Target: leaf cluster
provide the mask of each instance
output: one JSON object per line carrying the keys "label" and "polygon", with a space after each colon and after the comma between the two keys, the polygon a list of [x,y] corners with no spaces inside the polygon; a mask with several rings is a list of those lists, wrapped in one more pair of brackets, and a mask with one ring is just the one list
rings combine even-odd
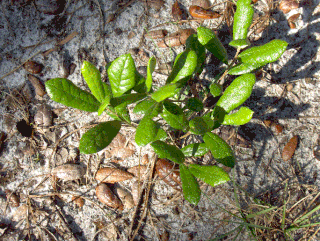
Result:
{"label": "leaf cluster", "polygon": [[[197,179],[214,186],[229,181],[229,176],[223,169],[217,166],[203,166],[194,164],[186,165],[185,159],[192,156],[196,157],[205,155],[209,151],[217,162],[232,168],[235,164],[235,157],[231,148],[227,143],[211,131],[222,125],[243,125],[250,121],[253,115],[253,111],[246,107],[237,108],[241,105],[250,97],[255,81],[255,76],[252,71],[277,60],[285,51],[287,43],[281,40],[274,40],[262,46],[258,46],[246,49],[236,56],[239,63],[233,67],[234,61],[229,61],[227,52],[223,45],[213,31],[204,27],[199,27],[196,34],[191,35],[187,40],[186,49],[176,57],[171,73],[168,77],[165,85],[159,88],[154,87],[152,74],[156,66],[156,59],[152,56],[148,62],[146,79],[140,75],[136,69],[134,61],[130,54],[122,55],[106,66],[108,75],[109,83],[102,82],[100,73],[96,67],[90,63],[85,61],[82,66],[81,71],[91,93],[81,89],[73,84],[70,80],[60,78],[52,79],[46,82],[46,88],[51,99],[67,106],[90,112],[97,112],[100,116],[104,111],[115,120],[101,123],[89,130],[81,137],[79,149],[83,154],[90,154],[99,152],[109,145],[120,130],[124,123],[132,125],[128,109],[129,104],[135,104],[133,112],[143,116],[136,129],[135,141],[137,145],[142,146],[150,144],[159,158],[165,158],[179,164],[184,196],[186,200],[195,205],[199,202],[201,193]],[[226,69],[231,75],[240,75],[224,90],[217,82],[215,77],[206,93],[219,98],[213,109],[205,109],[203,104],[205,98],[199,99],[189,94],[189,80],[202,73],[207,50],[223,63],[228,65]],[[230,45],[240,49],[246,48],[250,44],[247,38],[247,33],[252,21],[253,9],[249,0],[238,0],[233,31],[234,38]],[[194,143],[181,148],[168,139],[168,130],[178,130],[186,136],[191,134],[202,136],[203,143]],[[160,125],[163,121],[166,125]]]}

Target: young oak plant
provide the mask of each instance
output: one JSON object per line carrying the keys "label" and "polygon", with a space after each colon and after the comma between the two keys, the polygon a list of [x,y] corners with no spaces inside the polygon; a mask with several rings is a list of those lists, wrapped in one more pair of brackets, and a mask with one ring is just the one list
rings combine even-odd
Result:
{"label": "young oak plant", "polygon": [[[45,83],[47,92],[51,99],[67,106],[90,112],[97,112],[100,116],[104,111],[115,120],[101,123],[86,132],[81,138],[79,146],[81,153],[88,154],[99,152],[109,145],[120,130],[124,123],[132,125],[127,105],[135,103],[133,113],[143,115],[136,129],[135,140],[137,145],[142,146],[150,144],[159,158],[166,158],[179,165],[183,192],[185,199],[196,206],[201,196],[198,179],[214,187],[230,180],[229,175],[221,168],[217,166],[206,166],[195,164],[186,165],[184,160],[188,157],[201,157],[210,151],[216,161],[226,166],[233,168],[235,164],[235,156],[230,146],[222,139],[211,131],[222,125],[243,125],[250,121],[253,115],[253,111],[246,107],[237,108],[241,105],[250,97],[255,81],[255,75],[251,72],[269,63],[276,61],[283,53],[288,44],[281,40],[274,40],[264,45],[250,48],[243,51],[236,57],[239,63],[233,67],[233,61],[228,60],[227,51],[211,29],[199,27],[196,34],[191,35],[187,41],[186,50],[178,55],[174,62],[172,72],[168,77],[165,85],[157,89],[153,85],[152,74],[156,65],[156,59],[152,56],[148,62],[146,79],[140,75],[136,69],[134,61],[130,54],[126,54],[119,57],[106,67],[109,80],[109,84],[102,82],[100,73],[96,67],[87,61],[83,63],[81,71],[91,93],[81,89],[73,84],[70,80],[62,78],[51,79]],[[230,75],[240,75],[223,91],[222,87],[214,79],[208,90],[215,98],[220,96],[213,109],[205,109],[203,104],[204,100],[184,94],[188,88],[188,81],[203,71],[203,64],[206,58],[206,49],[222,62],[226,64],[230,63],[226,69]],[[252,21],[253,9],[249,0],[238,0],[234,21],[233,33],[234,37],[230,45],[238,48],[238,52],[250,44],[247,38],[248,29]],[[203,143],[193,143],[181,148],[171,143],[165,130],[168,126],[172,129],[179,130],[187,135],[192,134],[202,136]],[[160,125],[159,118],[164,120],[167,125]],[[159,121],[154,121],[156,116]]]}

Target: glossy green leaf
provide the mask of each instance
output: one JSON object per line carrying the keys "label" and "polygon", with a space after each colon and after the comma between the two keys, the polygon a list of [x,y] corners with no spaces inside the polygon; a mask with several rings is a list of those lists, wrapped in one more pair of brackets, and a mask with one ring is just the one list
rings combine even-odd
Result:
{"label": "glossy green leaf", "polygon": [[167,134],[164,130],[160,128],[158,131],[157,135],[155,139],[156,140],[165,141],[167,138]]}
{"label": "glossy green leaf", "polygon": [[182,148],[181,150],[186,157],[200,157],[205,155],[209,150],[209,149],[205,143],[193,143],[195,144],[190,144]]}
{"label": "glossy green leaf", "polygon": [[235,163],[235,158],[232,150],[230,146],[222,139],[217,135],[210,132],[207,132],[203,137],[203,139],[206,144],[210,150],[214,158],[219,162],[226,166],[230,167],[234,167]]}
{"label": "glossy green leaf", "polygon": [[136,130],[135,141],[138,146],[144,146],[155,140],[156,140],[157,135],[160,127],[160,125],[151,119],[150,115],[145,115],[140,122],[139,125]]}
{"label": "glossy green leaf", "polygon": [[253,85],[255,84],[255,75],[253,74],[245,74],[243,75],[238,77],[228,86],[223,95],[222,95],[218,101],[216,106],[220,107],[225,110],[226,113],[228,113],[242,104],[249,98],[252,92]]}
{"label": "glossy green leaf", "polygon": [[210,88],[210,93],[211,93],[213,97],[217,97],[221,95],[223,90],[223,89],[221,85],[216,83],[212,83],[209,88]]}
{"label": "glossy green leaf", "polygon": [[179,166],[180,170],[180,175],[182,183],[182,187],[185,200],[194,205],[197,205],[200,200],[201,195],[201,191],[199,185],[197,181],[190,171],[186,166],[182,164],[182,165]]}
{"label": "glossy green leaf", "polygon": [[219,127],[220,127],[221,124],[216,120],[213,119],[211,115],[212,115],[212,112],[209,112],[202,117],[202,118],[206,123],[208,127],[208,131],[211,130],[215,129]]}
{"label": "glossy green leaf", "polygon": [[87,131],[82,137],[80,141],[79,149],[81,153],[88,154],[92,154],[98,152],[102,150],[110,144],[115,136],[117,135],[121,127],[121,122],[119,121],[108,121],[110,122],[105,122],[101,123]]}
{"label": "glossy green leaf", "polygon": [[115,109],[110,105],[109,104],[108,108],[105,109],[106,113],[112,118],[115,120],[119,120],[120,121],[122,120],[116,113]]}
{"label": "glossy green leaf", "polygon": [[151,90],[152,82],[152,74],[155,68],[156,64],[156,59],[155,57],[151,57],[149,60],[147,68],[147,76],[146,83],[147,91],[149,92]]}
{"label": "glossy green leaf", "polygon": [[163,112],[160,114],[163,119],[172,127],[176,129],[182,130],[186,130],[188,127],[188,122],[184,113],[182,109],[177,105],[168,101],[165,101],[163,105]]}
{"label": "glossy green leaf", "polygon": [[186,108],[193,111],[198,112],[202,111],[203,109],[203,103],[198,99],[194,97],[189,99],[188,99],[186,103]]}
{"label": "glossy green leaf", "polygon": [[260,68],[266,64],[262,63],[256,63],[252,64],[246,63],[241,63],[231,68],[228,72],[228,74],[233,75],[240,75],[252,72],[253,71]]}
{"label": "glossy green leaf", "polygon": [[117,116],[121,118],[121,120],[123,120],[127,122],[127,123],[131,123],[131,121],[128,109],[126,105],[118,105],[120,106],[116,106],[114,109],[117,114]]}
{"label": "glossy green leaf", "polygon": [[210,126],[208,126],[206,121],[201,117],[196,117],[189,121],[189,127],[190,127],[189,131],[194,134],[198,135],[202,135],[206,133],[209,129]]}
{"label": "glossy green leaf", "polygon": [[126,106],[128,105],[139,101],[146,97],[146,94],[144,93],[135,93],[131,94],[126,94],[119,97],[114,98],[111,100],[111,104],[113,107],[122,106]]}
{"label": "glossy green leaf", "polygon": [[194,72],[200,75],[203,69],[203,67],[202,66],[206,59],[206,56],[205,47],[199,42],[198,37],[196,34],[193,34],[189,36],[186,42],[186,49],[191,49],[195,51],[197,55],[197,66]]}
{"label": "glossy green leaf", "polygon": [[218,38],[211,29],[210,29],[203,27],[198,27],[197,31],[198,33],[198,39],[201,44],[216,57],[223,62],[227,64],[228,62],[228,57],[226,49],[224,47]]}
{"label": "glossy green leaf", "polygon": [[46,90],[51,99],[66,106],[76,108],[81,110],[90,112],[94,112],[98,111],[100,104],[98,100],[94,96],[88,92],[81,89],[72,83],[70,80],[61,78],[49,79],[45,84]]}
{"label": "glossy green leaf", "polygon": [[179,149],[175,146],[164,143],[166,142],[160,141],[159,140],[152,143],[151,144],[155,152],[158,156],[160,158],[165,158],[170,160],[178,164],[182,164],[184,161],[185,157],[181,150]]}
{"label": "glossy green leaf", "polygon": [[271,63],[279,59],[286,49],[288,44],[286,41],[275,39],[264,45],[250,48],[240,53],[238,57],[243,63],[256,64],[258,63],[263,64]]}
{"label": "glossy green leaf", "polygon": [[112,93],[110,85],[108,85],[105,83],[103,83],[104,90],[105,96],[103,101],[100,106],[98,110],[98,115],[101,115],[104,110],[105,110],[110,103],[110,101],[112,97]]}
{"label": "glossy green leaf", "polygon": [[108,75],[112,91],[114,97],[118,97],[134,87],[135,85],[136,71],[134,61],[131,55],[130,54],[126,54],[119,57],[112,62],[110,66],[107,70]]}
{"label": "glossy green leaf", "polygon": [[178,55],[176,59],[171,73],[168,77],[166,82],[167,84],[172,83],[176,83],[178,82],[183,85],[184,84],[191,78],[197,66],[197,55],[195,51],[189,49]]}
{"label": "glossy green leaf", "polygon": [[254,11],[252,6],[251,5],[251,0],[238,0],[237,3],[237,7],[236,12],[234,16],[233,33],[233,41],[228,45],[230,45],[237,48],[245,48],[245,47],[250,45],[250,43],[247,39],[247,34],[250,26],[252,22]]}
{"label": "glossy green leaf", "polygon": [[158,103],[155,100],[151,99],[145,99],[138,103],[137,104],[134,108],[133,111],[133,113],[141,115],[146,113],[152,106],[157,106],[157,107],[153,109],[153,111],[151,115],[153,117],[157,116],[162,110],[162,104],[156,105]]}
{"label": "glossy green leaf", "polygon": [[84,61],[81,68],[81,72],[92,93],[96,98],[98,101],[102,103],[104,101],[105,97],[105,95],[103,83],[101,80],[101,76],[100,72],[94,65],[87,61]]}
{"label": "glossy green leaf", "polygon": [[230,180],[228,173],[227,173],[221,168],[217,166],[202,166],[195,164],[190,164],[189,167],[190,172],[197,178],[206,183],[214,187],[218,185],[222,184]]}
{"label": "glossy green leaf", "polygon": [[135,73],[136,83],[133,89],[135,91],[139,93],[146,93],[147,91],[146,83],[146,79],[137,71]]}
{"label": "glossy green leaf", "polygon": [[166,99],[175,95],[178,90],[179,83],[173,83],[172,84],[168,84],[159,88],[158,90],[151,94],[151,98],[158,102],[160,102]]}
{"label": "glossy green leaf", "polygon": [[252,110],[246,107],[241,107],[238,111],[232,114],[226,115],[225,114],[224,119],[222,123],[224,125],[243,125],[249,122],[251,119],[254,113]]}

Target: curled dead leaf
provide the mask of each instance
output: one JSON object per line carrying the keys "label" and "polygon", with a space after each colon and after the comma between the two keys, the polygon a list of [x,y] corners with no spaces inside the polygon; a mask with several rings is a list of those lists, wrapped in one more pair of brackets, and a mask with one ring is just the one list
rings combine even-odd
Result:
{"label": "curled dead leaf", "polygon": [[142,157],[141,162],[143,165],[147,165],[149,163],[149,159],[148,154],[146,154]]}
{"label": "curled dead leaf", "polygon": [[162,30],[157,30],[149,31],[143,36],[147,39],[155,39],[164,38],[168,33],[168,31],[166,30],[160,29]]}
{"label": "curled dead leaf", "polygon": [[190,5],[189,11],[191,16],[198,19],[210,19],[219,18],[221,15],[209,9],[208,10],[203,8],[199,6],[192,5],[191,7]]}
{"label": "curled dead leaf", "polygon": [[170,186],[174,188],[174,189],[181,190],[181,185],[182,185],[180,176],[180,172],[174,167],[173,163],[168,160],[164,159],[158,159],[156,163],[155,169],[160,179],[162,180]]}
{"label": "curled dead leaf", "polygon": [[[302,14],[298,13],[296,14],[295,14],[288,18],[288,23],[291,29],[295,29],[296,27],[295,23],[300,16]],[[287,88],[289,85],[291,84],[287,85]],[[293,89],[293,86],[291,83],[292,87]]]}
{"label": "curled dead leaf", "polygon": [[115,188],[115,191],[118,196],[122,202],[124,206],[125,209],[130,209],[134,207],[134,203],[133,198],[130,192],[123,188],[118,186],[118,187]]}
{"label": "curled dead leaf", "polygon": [[142,165],[139,165],[132,167],[127,170],[128,172],[133,174],[136,177],[140,178],[140,180],[145,180],[147,177],[147,166]]}
{"label": "curled dead leaf", "polygon": [[158,47],[164,48],[169,47],[171,47],[183,45],[185,44],[189,36],[195,33],[196,32],[192,29],[183,29],[168,35],[162,41],[158,42]]}
{"label": "curled dead leaf", "polygon": [[124,181],[132,178],[133,176],[131,173],[124,171],[120,169],[110,167],[107,167],[99,169],[96,175],[95,179],[100,182],[108,183],[112,183]]}
{"label": "curled dead leaf", "polygon": [[115,208],[121,210],[123,210],[123,205],[122,203],[117,196],[114,195],[111,190],[106,184],[102,183],[96,187],[96,195],[100,202],[110,207]]}
{"label": "curled dead leaf", "polygon": [[51,173],[53,175],[65,181],[74,180],[76,180],[82,178],[85,173],[85,171],[80,165],[74,164],[65,164],[54,168]]}
{"label": "curled dead leaf", "polygon": [[45,95],[46,93],[45,88],[43,84],[40,79],[30,74],[28,74],[28,79],[31,83],[35,90],[36,95],[40,96],[41,97]]}
{"label": "curled dead leaf", "polygon": [[138,180],[135,179],[132,183],[131,190],[132,188],[132,194],[133,200],[135,205],[138,205],[140,194],[142,190],[142,187],[143,183],[138,181]]}
{"label": "curled dead leaf", "polygon": [[285,14],[286,14],[290,12],[291,10],[296,9],[299,7],[299,3],[297,1],[293,0],[283,0],[280,2],[279,9]]}
{"label": "curled dead leaf", "polygon": [[282,159],[285,161],[287,161],[291,159],[294,154],[295,151],[298,143],[298,136],[295,136],[291,138],[285,146],[282,152]]}
{"label": "curled dead leaf", "polygon": [[283,131],[283,126],[281,124],[280,125],[276,119],[268,119],[263,121],[266,126],[270,128],[271,128],[272,132],[276,134],[277,135],[282,133]]}
{"label": "curled dead leaf", "polygon": [[22,66],[26,69],[25,70],[32,74],[37,74],[41,72],[44,66],[43,65],[38,63],[34,61],[28,61]]}

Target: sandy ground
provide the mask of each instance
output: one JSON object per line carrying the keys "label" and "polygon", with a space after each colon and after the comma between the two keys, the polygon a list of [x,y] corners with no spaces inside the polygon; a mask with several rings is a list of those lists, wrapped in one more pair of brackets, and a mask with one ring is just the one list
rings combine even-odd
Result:
{"label": "sandy ground", "polygon": [[[236,52],[226,44],[232,39],[222,18],[202,22],[188,21],[181,24],[174,24],[170,9],[174,1],[166,0],[159,10],[147,7],[142,1],[123,2],[109,1],[68,1],[64,14],[52,15],[37,11],[36,7],[49,1],[1,1],[0,24],[0,71],[1,105],[0,130],[7,134],[0,156],[0,234],[4,240],[15,240],[27,238],[29,229],[33,239],[52,240],[126,240],[135,209],[119,211],[103,206],[95,196],[96,182],[93,177],[99,167],[110,166],[128,168],[138,164],[144,154],[148,154],[151,164],[153,153],[150,147],[140,148],[131,143],[135,153],[123,161],[118,161],[103,151],[93,155],[80,155],[77,149],[80,137],[85,131],[85,125],[108,120],[108,115],[90,114],[68,108],[54,102],[46,95],[42,97],[36,96],[33,88],[28,80],[28,73],[21,65],[29,59],[39,62],[45,67],[37,76],[43,83],[49,79],[64,76],[64,66],[75,64],[75,71],[68,78],[81,88],[88,89],[80,73],[80,67],[83,59],[94,63],[106,77],[104,65],[134,48],[142,49],[150,56],[155,56],[159,64],[169,62],[183,50],[184,46],[158,49],[154,41],[144,39],[143,35],[147,30],[164,29],[171,33],[181,28],[196,28],[201,25],[217,30],[218,35],[226,46],[231,59]],[[276,199],[281,199],[279,188],[283,188],[286,181],[293,185],[311,185],[315,188],[319,187],[320,162],[315,158],[313,151],[319,144],[319,89],[320,85],[319,56],[319,1],[300,1],[300,7],[284,15],[277,7],[273,10],[269,25],[259,36],[252,34],[250,38],[254,46],[264,44],[275,38],[286,40],[289,44],[285,54],[275,63],[267,65],[256,84],[252,95],[245,105],[255,111],[253,120],[237,130],[252,143],[250,148],[234,146],[238,164],[230,174],[234,176],[235,182],[252,196],[267,196],[266,192]],[[149,211],[136,239],[141,240],[165,240],[165,232],[169,233],[169,240],[206,240],[214,238],[235,228],[238,224],[220,222],[234,220],[222,207],[231,212],[237,211],[234,193],[234,184],[230,182],[215,188],[201,185],[205,194],[196,208],[184,201],[180,193],[157,179],[151,190]],[[87,167],[87,174],[79,181],[59,182],[61,193],[60,200],[49,197],[55,192],[49,174],[52,168],[68,161],[75,162]],[[25,118],[34,124],[35,114],[42,104],[47,104],[55,113],[51,131],[35,126],[33,137],[23,137],[17,128],[17,123]],[[292,159],[284,163],[281,157],[282,149],[289,139],[296,134],[299,138],[299,144]],[[203,81],[211,81],[219,67],[209,55],[207,65],[201,77]],[[275,117],[284,128],[282,133],[277,134],[263,124],[263,120]],[[6,202],[6,189],[15,190],[20,199],[19,207],[13,207]],[[264,15],[268,8],[267,1],[259,1],[256,7],[255,19]],[[72,195],[82,195],[85,199],[85,205],[80,209],[71,201]],[[296,23],[296,29],[289,29],[287,19],[297,13],[301,14]],[[133,54],[137,67],[147,65],[145,55]],[[123,128],[120,132],[131,142],[134,137],[134,130]],[[240,203],[244,207],[250,203],[248,196],[241,194]],[[249,240],[248,234],[244,229],[235,240]],[[156,83],[162,84],[166,76],[162,74],[154,74]],[[225,1],[213,9],[222,14],[226,7]],[[208,155],[199,161],[206,164],[213,164],[212,158]],[[120,182],[121,186],[131,190],[133,181]],[[118,13],[114,21],[107,23],[108,17],[113,13]],[[187,10],[191,1],[180,1]],[[292,84],[293,89],[286,92],[287,84]],[[131,115],[133,121],[139,120],[139,116]],[[26,99],[20,99],[17,89]],[[117,10],[124,6],[122,11]]]}

